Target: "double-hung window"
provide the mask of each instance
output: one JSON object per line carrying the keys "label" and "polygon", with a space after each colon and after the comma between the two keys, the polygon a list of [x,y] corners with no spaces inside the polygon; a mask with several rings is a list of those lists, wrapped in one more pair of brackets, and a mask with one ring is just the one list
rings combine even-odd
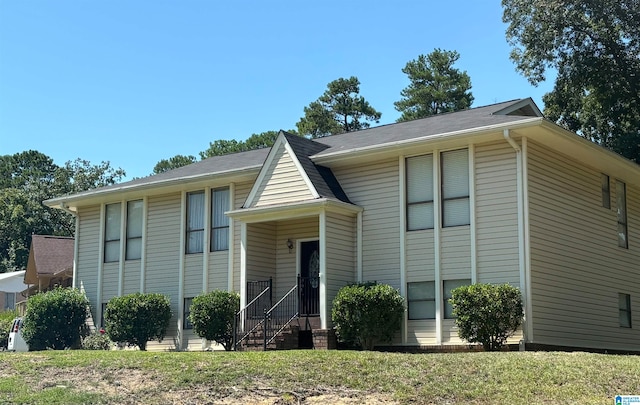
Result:
{"label": "double-hung window", "polygon": [[211,225],[211,232],[210,251],[220,251],[229,249],[229,218],[224,213],[229,210],[230,203],[229,202],[230,195],[229,188],[212,189],[212,201],[211,214],[212,218]]}
{"label": "double-hung window", "polygon": [[626,195],[626,187],[625,183],[620,181],[616,181],[616,188],[617,210],[618,234],[618,245],[624,248],[628,248],[628,239],[627,218]]}
{"label": "double-hung window", "polygon": [[411,157],[406,159],[406,170],[407,230],[434,229],[434,192],[433,155],[423,155],[421,156]]}
{"label": "double-hung window", "polygon": [[407,284],[408,320],[435,319],[435,281],[426,281],[424,282],[412,282]]}
{"label": "double-hung window", "polygon": [[203,253],[205,217],[205,200],[204,191],[199,192],[192,192],[187,194],[187,219],[186,242],[186,253]]}
{"label": "double-hung window", "polygon": [[450,227],[470,224],[469,185],[469,158],[467,149],[442,152],[441,157],[442,183],[441,185],[442,195],[442,221],[443,227]]}
{"label": "double-hung window", "polygon": [[467,279],[460,279],[456,280],[445,280],[443,283],[443,297],[444,319],[455,319],[455,316],[453,314],[453,306],[449,301],[452,297],[452,290],[459,287],[471,284],[471,280]]}
{"label": "double-hung window", "polygon": [[126,239],[126,255],[125,253],[126,260],[133,260],[141,258],[142,238],[143,200],[127,201],[127,216]]}
{"label": "double-hung window", "polygon": [[104,256],[104,262],[116,262],[120,260],[120,243],[121,221],[121,203],[115,203],[106,205],[105,214]]}
{"label": "double-hung window", "polygon": [[630,295],[628,294],[620,293],[618,294],[619,304],[619,327],[632,328],[631,317],[631,308]]}

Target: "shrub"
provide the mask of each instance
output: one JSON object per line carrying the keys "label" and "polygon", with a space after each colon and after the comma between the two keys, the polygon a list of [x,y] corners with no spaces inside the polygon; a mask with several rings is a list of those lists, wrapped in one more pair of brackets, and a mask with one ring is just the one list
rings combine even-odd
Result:
{"label": "shrub", "polygon": [[239,309],[240,303],[240,298],[238,294],[231,292],[217,290],[194,297],[191,305],[189,318],[193,326],[195,332],[201,337],[222,344],[226,351],[232,350],[233,340],[233,328],[235,315]]}
{"label": "shrub", "polygon": [[475,284],[456,288],[452,292],[452,297],[450,301],[459,331],[459,337],[471,343],[481,343],[485,351],[495,351],[500,349],[506,341],[518,328],[521,324],[523,316],[523,308],[520,290],[507,284],[501,285]]}
{"label": "shrub", "polygon": [[24,318],[23,337],[31,350],[55,349],[59,350],[73,347],[79,345],[81,330],[87,317],[88,300],[83,293],[76,289],[59,287],[52,290],[34,295],[27,300],[26,313]]}
{"label": "shrub", "polygon": [[385,284],[366,283],[346,286],[340,289],[333,302],[332,319],[335,326],[338,339],[343,342],[357,344],[366,350],[372,350],[376,342],[389,343],[393,337],[400,329],[404,311],[404,300],[397,290],[390,286]]}
{"label": "shrub", "polygon": [[81,349],[86,350],[110,350],[113,343],[103,329],[101,329],[100,332],[95,332],[88,335],[83,338],[81,344]]}
{"label": "shrub", "polygon": [[165,336],[171,317],[170,301],[168,297],[157,293],[136,293],[109,299],[104,316],[107,334],[112,341],[138,347],[141,351],[145,351],[148,340],[157,339],[160,343]]}
{"label": "shrub", "polygon": [[18,315],[17,310],[9,310],[0,312],[0,350],[6,350],[8,346],[8,339],[10,331],[13,321]]}

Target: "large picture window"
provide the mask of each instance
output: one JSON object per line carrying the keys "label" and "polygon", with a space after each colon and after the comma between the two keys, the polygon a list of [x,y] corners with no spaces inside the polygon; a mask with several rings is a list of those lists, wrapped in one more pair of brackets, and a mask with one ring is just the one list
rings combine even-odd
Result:
{"label": "large picture window", "polygon": [[126,239],[126,259],[130,260],[141,259],[142,237],[143,200],[127,201],[127,216]]}
{"label": "large picture window", "polygon": [[435,319],[435,281],[426,281],[424,282],[413,282],[407,284],[408,320]]}
{"label": "large picture window", "polygon": [[186,253],[203,253],[205,216],[205,204],[204,191],[187,193],[187,219],[186,242]]}
{"label": "large picture window", "polygon": [[433,155],[424,155],[408,158],[406,160],[406,181],[407,219],[407,229],[411,230],[430,229],[434,228],[434,223],[433,164]]}
{"label": "large picture window", "polygon": [[626,186],[624,182],[618,181],[616,183],[617,211],[618,233],[618,242],[619,246],[624,248],[628,248],[628,239],[627,218],[626,195]]}
{"label": "large picture window", "polygon": [[467,149],[463,149],[453,151],[443,152],[441,155],[442,180],[442,221],[443,227],[448,227],[466,225],[470,225],[469,186],[469,158]]}
{"label": "large picture window", "polygon": [[120,243],[121,221],[121,203],[115,203],[106,205],[105,214],[105,224],[104,247],[104,262],[116,262],[120,260]]}
{"label": "large picture window", "polygon": [[224,213],[229,210],[229,203],[230,193],[228,188],[212,189],[212,205],[211,209],[212,213],[211,244],[210,251],[220,251],[229,249],[229,218]]}

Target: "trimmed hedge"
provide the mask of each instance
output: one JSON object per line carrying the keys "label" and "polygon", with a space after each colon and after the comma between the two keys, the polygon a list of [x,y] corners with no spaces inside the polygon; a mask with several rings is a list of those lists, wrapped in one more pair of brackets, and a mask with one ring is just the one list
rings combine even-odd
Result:
{"label": "trimmed hedge", "polygon": [[404,311],[404,300],[400,293],[390,285],[371,283],[365,283],[346,286],[340,289],[333,302],[332,317],[338,339],[342,342],[349,344],[356,344],[366,350],[373,350],[375,343],[390,343],[394,336],[400,329]]}
{"label": "trimmed hedge", "polygon": [[191,305],[189,318],[196,333],[201,337],[222,344],[226,351],[232,350],[233,340],[233,328],[235,315],[238,311],[240,306],[240,298],[237,293],[217,290],[194,297]]}
{"label": "trimmed hedge", "polygon": [[136,293],[109,299],[104,316],[106,325],[105,329],[108,336],[113,342],[122,343],[132,346],[137,346],[140,350],[145,351],[148,341],[157,339],[160,343],[165,336],[171,317],[170,301],[167,296],[157,293]]}

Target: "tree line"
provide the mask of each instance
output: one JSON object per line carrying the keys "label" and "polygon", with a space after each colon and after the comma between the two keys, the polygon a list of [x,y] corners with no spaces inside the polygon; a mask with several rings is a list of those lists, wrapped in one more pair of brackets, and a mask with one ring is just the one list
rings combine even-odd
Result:
{"label": "tree line", "polygon": [[[503,22],[507,24],[506,39],[512,48],[511,58],[517,70],[534,86],[545,81],[549,70],[557,72],[553,90],[543,96],[544,116],[560,125],[635,162],[640,164],[640,4],[638,0],[502,0]],[[47,156],[36,151],[28,151],[0,157],[0,272],[25,269],[31,233],[72,236],[74,231],[72,216],[60,210],[52,210],[42,205],[44,199],[116,183],[125,176],[124,170],[112,168],[107,161],[97,165],[81,159],[58,166]],[[408,62],[402,70],[410,82],[400,93],[401,97],[394,105],[401,114],[398,121],[406,121],[469,108],[474,100],[471,90],[471,80],[467,72],[454,67],[461,56],[455,51],[437,49]],[[379,121],[382,115],[360,93],[360,82],[356,76],[333,80],[321,96],[304,108],[304,114],[290,132],[310,138],[316,138],[363,129]],[[216,140],[198,155],[200,159],[236,152],[271,147],[279,133],[272,130],[252,135],[244,141],[232,140]],[[196,162],[196,156],[177,155],[158,162],[153,169],[155,174]]]}

